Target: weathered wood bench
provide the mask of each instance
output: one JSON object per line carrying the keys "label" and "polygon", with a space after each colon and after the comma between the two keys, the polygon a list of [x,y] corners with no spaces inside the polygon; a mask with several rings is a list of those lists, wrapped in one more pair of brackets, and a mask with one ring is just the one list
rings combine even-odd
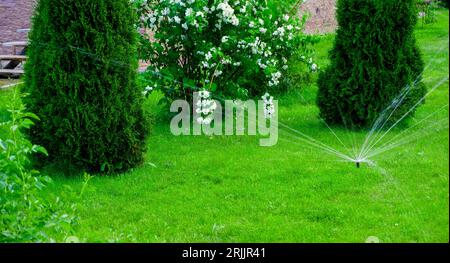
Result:
{"label": "weathered wood bench", "polygon": [[27,58],[27,56],[23,55],[0,55],[0,61],[19,61],[21,62],[26,60]]}
{"label": "weathered wood bench", "polygon": [[[24,73],[22,68],[18,68],[19,65],[24,63],[26,61],[27,57],[23,55],[0,55],[0,76],[9,76],[7,77],[15,76],[19,76]],[[3,61],[7,61],[6,62],[4,67],[2,63]]]}
{"label": "weathered wood bench", "polygon": [[[6,42],[2,45],[8,47],[13,47],[13,55],[0,55],[0,76],[16,77],[25,73],[19,66],[25,62],[27,58],[25,55],[26,49],[28,45],[28,41],[14,41],[10,42]],[[20,54],[17,54],[17,48],[19,48],[22,47]]]}
{"label": "weathered wood bench", "polygon": [[16,76],[20,76],[20,75],[24,74],[24,70],[22,69],[0,69],[0,75],[12,77]]}
{"label": "weathered wood bench", "polygon": [[17,48],[26,48],[28,46],[28,42],[26,41],[12,41],[10,42],[4,42],[3,45],[5,47],[13,47],[13,54],[16,55],[17,53]]}

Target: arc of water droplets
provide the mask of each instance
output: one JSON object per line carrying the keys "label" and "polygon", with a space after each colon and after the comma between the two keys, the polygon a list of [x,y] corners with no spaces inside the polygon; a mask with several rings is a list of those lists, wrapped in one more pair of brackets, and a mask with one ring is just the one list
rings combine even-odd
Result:
{"label": "arc of water droplets", "polygon": [[[379,135],[380,131],[385,125],[395,111],[403,101],[406,97],[409,92],[411,86],[409,84],[404,87],[400,93],[387,108],[383,110],[379,117],[377,118],[372,127],[372,128],[369,133],[366,137],[364,142],[358,155],[357,158],[362,158],[362,157],[368,146],[369,148],[373,141],[371,139],[374,134],[374,139],[375,141],[378,135]],[[393,106],[394,108],[393,110],[390,114],[388,118],[384,119],[386,115],[388,112]],[[414,81],[413,85],[416,85],[416,81],[420,78],[420,76]]]}
{"label": "arc of water droplets", "polygon": [[305,134],[286,125],[282,123],[278,122],[278,124],[287,129],[299,135],[305,137],[303,138],[297,136],[293,136],[312,145],[322,149],[327,149],[328,152],[333,153],[335,155],[352,162],[354,161],[354,159],[347,155],[322,142],[315,139]]}
{"label": "arc of water droplets", "polygon": [[[399,141],[395,143],[388,145],[383,148],[381,148],[370,153],[366,156],[367,159],[393,149],[411,142],[423,137],[424,137],[433,131],[430,131],[428,133],[418,134],[413,134],[405,137]],[[448,128],[448,119],[444,118],[429,126],[428,129],[433,128],[440,125],[441,123],[446,124],[445,126],[441,127],[437,127],[434,131],[438,131],[444,128]]]}
{"label": "arc of water droplets", "polygon": [[[299,142],[290,140],[280,137],[279,140],[287,142],[291,144],[294,144],[305,147],[305,143],[304,145],[305,140],[303,140],[294,135],[291,134],[291,133],[284,131],[282,132],[284,132],[293,139],[297,139],[298,141]],[[344,157],[340,156],[333,152],[331,152],[327,150],[323,150],[324,153],[337,157],[337,159],[342,161],[345,162],[354,162],[354,160]],[[308,143],[307,139],[306,142],[306,146],[316,149],[317,149],[317,147]]]}
{"label": "arc of water droplets", "polygon": [[[446,76],[438,83],[424,96],[417,102],[398,120],[386,131],[379,137],[375,137],[376,141],[368,144],[369,148],[364,152],[364,156],[361,155],[355,158],[353,158],[319,141],[284,124],[279,122],[277,123],[282,126],[304,137],[305,138],[300,138],[291,134],[287,133],[289,135],[295,138],[339,157],[345,160],[352,162],[369,162],[368,158],[370,158],[387,151],[412,141],[406,139],[417,139],[418,136],[414,137],[413,135],[408,136],[404,138],[398,142],[391,145],[386,145],[405,132],[415,127],[438,112],[445,108],[448,104],[421,120],[413,126],[404,131],[393,138],[379,148],[375,149],[376,151],[371,152],[372,148],[380,142],[390,131],[416,108],[421,102],[446,81],[448,80],[448,76]],[[405,94],[405,90],[400,96],[404,98]],[[380,118],[379,123],[384,119]],[[397,103],[395,108],[397,108],[399,104]],[[338,136],[333,132],[336,138]],[[388,113],[386,110],[384,114]],[[393,115],[391,113],[389,116]],[[341,141],[342,145],[344,143]],[[435,125],[430,127],[437,126]]]}
{"label": "arc of water droplets", "polygon": [[[279,128],[280,126],[288,130],[281,130],[279,131],[283,131],[288,135],[311,146],[321,150],[327,153],[348,161],[352,162],[356,161],[351,157],[349,155],[345,154],[334,148],[322,142],[317,139],[315,139],[289,126],[278,121],[271,120],[272,122],[276,122]],[[249,123],[253,120],[252,124],[256,124],[256,118],[249,118]],[[338,138],[337,136],[331,128],[327,125],[334,135]],[[295,135],[291,133],[295,133],[297,135]],[[341,143],[343,144],[342,140]]]}
{"label": "arc of water droplets", "polygon": [[[287,133],[285,134],[290,137],[290,140],[283,138],[279,138],[279,140],[282,140],[287,142],[296,144],[304,147],[305,146],[309,146],[315,149],[318,149],[325,153],[336,157],[339,159],[343,159],[347,161],[349,161],[346,156],[342,156],[339,154],[326,148],[323,148],[314,144],[307,140],[294,135],[290,133],[285,131],[283,131]],[[292,141],[292,139],[298,140],[296,141]]]}
{"label": "arc of water droplets", "polygon": [[426,94],[420,99],[400,118],[387,130],[373,143],[370,144],[368,148],[358,157],[364,159],[364,155],[368,154],[375,146],[378,143],[396,126],[406,117],[419,105],[423,102],[423,100],[427,97],[435,90],[450,78],[447,76],[440,80],[427,94]]}
{"label": "arc of water droplets", "polygon": [[[352,142],[351,146],[352,146],[350,151],[350,149],[340,138],[330,126],[322,117],[318,116],[319,120],[324,123],[329,130],[339,142],[348,152],[350,154],[354,153],[353,154],[355,157],[357,154],[357,149],[356,145],[357,145],[355,137],[353,133],[350,133],[348,137],[351,141]],[[345,126],[348,129],[347,123],[346,122],[343,118]],[[306,99],[300,94],[299,94],[304,101],[306,102]],[[342,115],[342,113],[338,105],[338,109],[340,110],[341,117]]]}
{"label": "arc of water droplets", "polygon": [[[369,144],[370,147],[367,152],[365,156],[360,156],[354,158],[348,155],[343,153],[336,149],[330,146],[299,131],[292,128],[287,125],[280,122],[277,122],[278,125],[289,130],[290,132],[286,131],[283,131],[288,135],[298,140],[306,143],[327,153],[338,157],[347,161],[354,162],[371,162],[367,159],[369,158],[410,142],[412,140],[405,140],[408,139],[414,139],[417,138],[411,135],[404,138],[398,142],[391,145],[387,145],[383,144],[384,147],[377,148],[376,151],[371,152],[370,150],[383,139],[386,134],[387,134],[402,120],[428,96],[436,89],[446,81],[448,80],[448,76],[445,77],[437,84],[410,109],[396,122],[373,144]],[[431,114],[425,118],[421,120],[413,126],[402,132],[403,133],[410,129],[415,127],[441,110],[446,106]],[[339,138],[335,132],[327,125],[327,126],[333,134],[340,142],[341,144],[345,145]],[[388,143],[395,139],[402,134],[398,134],[398,135],[391,139]],[[301,137],[294,135],[291,132],[293,132],[303,137]],[[405,96],[403,92],[401,96]],[[384,119],[380,119],[380,122]]]}
{"label": "arc of water droplets", "polygon": [[[374,123],[370,132],[366,137],[360,152],[357,159],[361,159],[367,149],[377,138],[381,131],[384,127],[390,118],[400,105],[409,93],[410,90],[415,87],[422,76],[427,69],[434,65],[433,62],[441,51],[448,47],[448,45],[445,45],[438,50],[433,56],[431,60],[417,77],[412,84],[413,85],[408,84],[404,87],[400,93],[393,101],[380,115]],[[394,108],[387,119],[384,122],[380,128],[380,125],[387,113],[393,106]],[[375,138],[371,140],[371,136],[375,133]]]}
{"label": "arc of water droplets", "polygon": [[[405,133],[411,130],[416,127],[420,124],[438,113],[442,111],[450,105],[448,104],[445,105],[436,111],[430,114],[426,117],[418,122],[412,126],[404,130],[389,140],[378,147],[373,151],[376,151],[382,149],[390,145],[391,142],[393,142],[399,137]],[[442,119],[445,120],[447,120],[447,118]],[[417,131],[415,132],[420,132],[421,130]],[[443,120],[438,120],[441,121]]]}
{"label": "arc of water droplets", "polygon": [[[398,108],[404,100],[409,93],[410,90],[417,85],[418,82],[423,73],[423,72],[413,81],[412,85],[408,84],[404,87],[400,93],[392,102],[380,115],[375,122],[371,130],[366,138],[364,143],[358,156],[359,159],[364,155],[367,148],[371,146],[373,142],[377,139],[381,131]],[[388,112],[393,106],[394,108],[389,115],[384,121],[382,125],[380,125],[384,118]],[[374,133],[375,133],[374,140],[369,140]]]}

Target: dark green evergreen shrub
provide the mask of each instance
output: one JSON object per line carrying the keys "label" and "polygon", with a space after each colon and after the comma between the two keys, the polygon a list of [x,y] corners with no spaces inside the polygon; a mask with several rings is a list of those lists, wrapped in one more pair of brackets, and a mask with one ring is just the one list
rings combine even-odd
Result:
{"label": "dark green evergreen shrub", "polygon": [[[339,25],[336,36],[334,46],[330,53],[331,64],[320,75],[318,81],[319,90],[317,99],[317,103],[320,109],[320,115],[327,123],[349,125],[359,127],[370,126],[380,114],[401,92],[408,84],[412,87],[405,98],[392,115],[388,122],[398,121],[427,91],[421,81],[421,73],[423,69],[423,61],[417,47],[413,32],[417,19],[417,11],[413,0],[339,0],[337,4],[337,17]],[[412,83],[417,80],[416,86]]]}
{"label": "dark green evergreen shrub", "polygon": [[443,7],[448,8],[449,8],[449,5],[450,1],[448,0],[437,0],[438,4]]}
{"label": "dark green evergreen shrub", "polygon": [[87,170],[109,173],[125,170],[142,162],[145,145],[146,129],[141,105],[143,98],[140,88],[136,84],[137,67],[138,63],[136,53],[137,31],[134,25],[137,18],[128,0],[39,0],[32,22],[28,52],[29,59],[26,65],[25,91],[30,94],[25,100],[28,110],[36,113],[41,119],[29,134],[32,142],[43,146],[48,150],[51,161],[66,162]]}

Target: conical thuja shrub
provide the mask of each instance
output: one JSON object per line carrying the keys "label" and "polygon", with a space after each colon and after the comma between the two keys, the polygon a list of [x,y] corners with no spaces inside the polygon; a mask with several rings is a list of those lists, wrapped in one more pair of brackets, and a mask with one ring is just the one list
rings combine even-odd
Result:
{"label": "conical thuja shrub", "polygon": [[36,113],[41,119],[28,135],[34,143],[44,146],[48,150],[50,160],[66,162],[91,171],[113,172],[125,170],[142,162],[145,145],[146,130],[142,110],[142,95],[136,84],[136,71],[138,64],[136,54],[136,31],[134,24],[136,17],[128,0],[39,0],[32,22],[32,29],[30,33],[30,43],[27,53],[29,57],[25,70],[25,91],[29,94],[24,101],[30,111]]}
{"label": "conical thuja shrub", "polygon": [[[329,123],[357,127],[371,126],[387,107],[396,103],[386,117],[387,123],[392,123],[402,118],[424,95],[426,90],[421,81],[421,75],[423,68],[423,62],[415,40],[413,31],[417,20],[417,14],[413,0],[338,0],[337,7],[337,17],[339,25],[336,35],[334,46],[330,53],[331,64],[320,75],[318,81],[319,90],[317,99],[317,103],[320,109],[320,116]],[[413,115],[413,109],[407,116]]]}

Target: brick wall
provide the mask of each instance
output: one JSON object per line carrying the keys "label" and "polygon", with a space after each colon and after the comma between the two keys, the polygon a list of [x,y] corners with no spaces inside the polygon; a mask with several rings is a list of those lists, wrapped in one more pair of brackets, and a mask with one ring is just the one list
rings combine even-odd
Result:
{"label": "brick wall", "polygon": [[336,0],[306,0],[300,8],[299,14],[301,15],[306,12],[310,14],[309,19],[306,24],[305,32],[309,33],[325,33],[332,32],[336,29],[337,25],[336,16]]}
{"label": "brick wall", "polygon": [[[17,41],[27,40],[27,33],[21,33],[16,30],[30,27],[30,20],[36,0],[0,0],[0,54],[11,54],[13,49],[1,46],[2,42]],[[307,0],[301,7],[299,13],[300,15],[306,12],[310,13],[310,18],[306,25],[306,32],[311,33],[324,33],[334,31],[337,25],[335,17],[335,8],[336,0]]]}
{"label": "brick wall", "polygon": [[30,18],[32,14],[35,0],[0,0],[0,54],[12,54],[12,48],[7,47],[3,47],[2,43],[12,41],[22,41],[27,39],[27,33],[23,33],[17,32],[18,29],[29,28],[30,26]]}

